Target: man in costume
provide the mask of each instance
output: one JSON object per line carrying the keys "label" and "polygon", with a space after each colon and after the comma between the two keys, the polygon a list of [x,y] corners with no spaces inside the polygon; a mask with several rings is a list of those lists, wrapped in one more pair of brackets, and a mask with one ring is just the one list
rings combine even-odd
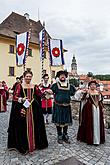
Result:
{"label": "man in costume", "polygon": [[57,72],[56,79],[57,77],[57,82],[55,83],[51,86],[51,89],[54,95],[53,113],[52,116],[52,122],[55,123],[57,129],[58,139],[58,143],[62,144],[63,142],[70,143],[67,130],[69,125],[72,125],[72,118],[70,102],[70,96],[72,96],[74,95],[76,90],[74,86],[70,85],[68,81],[67,82],[68,72],[66,71],[60,70],[62,71]]}
{"label": "man in costume", "polygon": [[13,94],[14,92],[16,87],[20,82],[20,78],[18,77],[16,77],[16,81],[13,85],[12,89],[10,90],[13,90]]}
{"label": "man in costume", "polygon": [[48,92],[47,93],[48,89],[50,89],[51,84],[48,83],[49,78],[48,74],[44,74],[42,78],[43,78],[43,83],[39,85],[41,86],[39,86],[41,91],[43,95],[42,100],[42,108],[44,116],[44,120],[46,124],[49,124],[49,119],[51,113],[52,115],[52,97],[51,99],[52,95],[51,96]]}

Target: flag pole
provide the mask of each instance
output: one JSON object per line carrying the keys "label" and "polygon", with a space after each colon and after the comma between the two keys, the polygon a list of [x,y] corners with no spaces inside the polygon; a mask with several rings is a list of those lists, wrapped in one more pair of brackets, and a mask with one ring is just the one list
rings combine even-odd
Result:
{"label": "flag pole", "polygon": [[48,48],[49,60],[49,66],[50,70],[51,82],[52,84],[52,75],[51,62],[50,56],[49,45],[49,38],[47,36],[47,42],[48,46],[47,44]]}
{"label": "flag pole", "polygon": [[28,37],[27,48],[26,52],[25,61],[23,66],[23,70],[25,73],[26,67],[26,62],[28,55],[29,43],[31,35],[31,24],[32,26],[31,22],[30,25],[28,33]]}
{"label": "flag pole", "polygon": [[45,44],[45,23],[43,21],[43,25],[42,38],[42,57],[41,58],[42,64],[41,73],[42,71],[41,76],[42,74],[41,79],[41,84],[43,80],[42,79],[44,72],[43,73],[44,69],[44,58]]}

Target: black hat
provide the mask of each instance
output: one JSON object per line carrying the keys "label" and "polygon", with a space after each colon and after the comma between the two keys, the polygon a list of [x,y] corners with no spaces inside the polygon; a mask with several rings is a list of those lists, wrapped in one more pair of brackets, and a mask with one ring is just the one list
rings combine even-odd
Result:
{"label": "black hat", "polygon": [[60,75],[64,74],[66,77],[67,79],[68,75],[68,72],[64,70],[61,70],[57,72],[56,77],[57,78],[58,77],[59,79]]}
{"label": "black hat", "polygon": [[89,86],[93,83],[97,84],[96,80],[92,80],[88,83],[88,87]]}
{"label": "black hat", "polygon": [[48,76],[49,78],[48,74],[44,74],[42,78],[44,79],[44,78]]}

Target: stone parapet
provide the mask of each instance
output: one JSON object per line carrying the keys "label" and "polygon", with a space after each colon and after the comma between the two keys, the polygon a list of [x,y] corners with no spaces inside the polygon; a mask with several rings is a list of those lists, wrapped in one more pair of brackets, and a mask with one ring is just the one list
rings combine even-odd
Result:
{"label": "stone parapet", "polygon": [[[104,110],[103,108],[104,112],[104,118],[105,128],[109,129],[110,127],[110,101],[106,101],[102,102],[104,103]],[[73,100],[71,101],[71,105],[72,115],[73,119],[78,120],[79,118],[79,112],[80,106],[80,102]]]}

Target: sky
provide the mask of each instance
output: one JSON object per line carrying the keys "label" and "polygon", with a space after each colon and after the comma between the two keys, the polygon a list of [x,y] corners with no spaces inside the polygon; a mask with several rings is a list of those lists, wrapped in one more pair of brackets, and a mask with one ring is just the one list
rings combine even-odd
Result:
{"label": "sky", "polygon": [[78,70],[78,74],[86,74],[91,71],[94,74],[110,74],[110,0],[0,0],[0,24],[12,11],[23,15],[27,12],[30,16],[30,19],[36,20],[40,19],[42,23],[45,22],[46,29],[52,38],[59,39],[63,39],[63,47],[69,51],[64,54],[65,62],[65,69],[71,72],[71,64],[73,55],[75,55],[77,63]]}

